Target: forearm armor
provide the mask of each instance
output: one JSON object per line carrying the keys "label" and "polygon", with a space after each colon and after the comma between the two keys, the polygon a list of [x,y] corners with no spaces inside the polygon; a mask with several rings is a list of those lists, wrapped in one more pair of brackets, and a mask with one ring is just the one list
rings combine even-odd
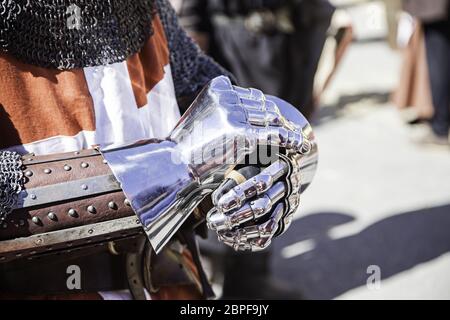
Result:
{"label": "forearm armor", "polygon": [[[1,209],[0,248],[0,261],[30,254],[41,253],[49,249],[54,250],[121,238],[134,234],[142,233],[142,228],[120,186],[100,152],[92,149],[75,152],[38,156],[32,154],[21,156],[8,152],[1,152],[0,157],[3,157],[3,165],[0,174],[3,178],[2,193],[3,205]],[[54,232],[70,229],[70,232]],[[101,222],[110,222],[102,225]],[[9,164],[7,169],[5,163]],[[6,156],[9,160],[5,161]]]}
{"label": "forearm armor", "polygon": [[[79,245],[83,243],[104,242],[116,237],[124,237],[131,233],[145,232],[155,252],[159,253],[186,222],[200,202],[220,186],[224,193],[214,204],[215,208],[206,215],[207,225],[217,232],[220,240],[238,250],[261,250],[268,246],[272,238],[282,233],[288,228],[299,205],[300,195],[312,181],[317,165],[317,147],[309,122],[293,107],[281,99],[264,95],[260,90],[235,87],[227,77],[217,77],[206,86],[168,137],[162,140],[150,139],[123,146],[99,146],[97,150],[88,150],[57,155],[39,156],[28,155],[21,158],[5,153],[0,180],[6,182],[0,200],[1,208],[0,216],[5,219],[0,230],[0,240],[17,239],[0,242],[0,260],[5,252],[23,255],[23,251],[53,250],[60,245]],[[240,166],[248,166],[249,157],[263,171],[252,177],[247,177],[231,190],[222,187],[232,171]],[[261,148],[274,150],[269,157],[260,154]]]}

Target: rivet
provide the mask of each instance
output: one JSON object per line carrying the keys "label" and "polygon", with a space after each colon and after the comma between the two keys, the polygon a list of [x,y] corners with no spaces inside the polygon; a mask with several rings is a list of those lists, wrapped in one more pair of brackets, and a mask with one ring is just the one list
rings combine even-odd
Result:
{"label": "rivet", "polygon": [[63,165],[65,166],[63,167],[65,171],[70,171],[72,169],[71,166],[70,166],[66,164],[67,165]]}
{"label": "rivet", "polygon": [[91,234],[95,231],[93,229],[89,229],[88,232],[90,234]]}
{"label": "rivet", "polygon": [[107,164],[108,163],[106,159],[103,159],[102,163],[103,161],[103,164]]}
{"label": "rivet", "polygon": [[31,194],[30,196],[32,200],[38,199],[37,198],[37,196],[35,194]]}
{"label": "rivet", "polygon": [[81,152],[78,151],[74,152],[75,155],[79,155],[80,153]]}
{"label": "rivet", "polygon": [[87,168],[89,166],[88,163],[84,162],[82,162],[81,165],[82,168]]}
{"label": "rivet", "polygon": [[82,190],[87,190],[88,188],[89,187],[85,184],[84,184],[82,185],[81,186]]}
{"label": "rivet", "polygon": [[50,220],[56,221],[57,219],[57,217],[55,213],[53,212],[49,212],[48,215],[47,215]]}
{"label": "rivet", "polygon": [[28,169],[25,173],[26,178],[27,177],[31,177],[33,174],[33,172],[29,170]]}
{"label": "rivet", "polygon": [[309,153],[310,152],[312,147],[310,142],[309,141],[305,139],[303,142],[302,146],[301,147],[301,153],[305,155]]}
{"label": "rivet", "polygon": [[96,213],[96,210],[94,206],[92,205],[91,205],[87,207],[87,211],[92,214]]}
{"label": "rivet", "polygon": [[50,174],[52,172],[51,169],[47,168],[45,169],[44,170],[45,175],[46,174]]}
{"label": "rivet", "polygon": [[38,245],[42,243],[44,241],[40,238],[35,240],[35,244],[37,244]]}
{"label": "rivet", "polygon": [[36,224],[40,224],[41,221],[40,220],[37,216],[33,216],[32,218],[32,222]]}
{"label": "rivet", "polygon": [[114,202],[112,201],[108,203],[108,207],[111,209],[117,209],[117,204]]}
{"label": "rivet", "polygon": [[131,206],[131,202],[127,199],[124,200],[124,205],[129,206]]}
{"label": "rivet", "polygon": [[69,209],[68,212],[69,216],[73,217],[77,217],[77,213],[75,209]]}

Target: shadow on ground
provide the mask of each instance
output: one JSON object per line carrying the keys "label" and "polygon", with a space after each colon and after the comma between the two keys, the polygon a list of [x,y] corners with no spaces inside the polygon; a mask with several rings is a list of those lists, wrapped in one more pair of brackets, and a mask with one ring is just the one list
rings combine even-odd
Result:
{"label": "shadow on ground", "polygon": [[360,94],[350,95],[342,95],[336,103],[331,105],[326,105],[319,107],[314,116],[312,121],[313,125],[318,125],[341,117],[341,111],[345,109],[346,106],[357,103],[363,101],[367,101],[367,104],[376,106],[388,103],[391,96],[391,92],[365,92]]}
{"label": "shadow on ground", "polygon": [[[347,214],[330,212],[312,214],[294,221],[288,232],[274,242],[274,254],[273,265],[276,276],[291,284],[303,292],[304,296],[309,299],[331,299],[351,289],[364,285],[368,276],[366,272],[369,265],[380,265],[382,280],[409,269],[420,263],[428,261],[450,251],[450,205],[437,207],[424,209],[395,215],[373,224],[355,235],[334,240],[328,237],[327,233],[330,228],[353,221],[353,217]],[[315,247],[310,251],[288,259],[281,257],[281,250],[286,246],[308,239],[315,241]]]}

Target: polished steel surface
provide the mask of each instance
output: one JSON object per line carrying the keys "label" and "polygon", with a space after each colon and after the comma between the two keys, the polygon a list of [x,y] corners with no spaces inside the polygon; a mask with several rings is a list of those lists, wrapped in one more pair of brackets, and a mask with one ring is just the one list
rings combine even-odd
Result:
{"label": "polished steel surface", "polygon": [[[311,129],[307,121],[294,107],[279,99],[264,95],[261,91],[233,86],[228,78],[222,76],[214,79],[205,87],[169,136],[163,140],[148,140],[125,146],[102,146],[101,151],[142,223],[155,251],[159,252],[179,228],[203,198],[211,193],[224,181],[226,174],[239,164],[245,163],[272,168],[271,163],[278,168],[272,172],[272,181],[266,181],[268,175],[264,170],[253,185],[256,189],[252,195],[272,199],[270,195],[283,194],[270,200],[270,206],[275,208],[272,213],[269,209],[261,208],[260,200],[257,206],[249,204],[251,211],[261,211],[272,216],[258,232],[265,240],[258,240],[254,237],[241,236],[238,244],[224,242],[238,249],[249,249],[266,246],[270,241],[267,236],[285,228],[284,218],[290,216],[298,206],[297,201],[288,201],[292,195],[296,195],[311,182],[317,163],[317,149]],[[250,195],[246,196],[239,195],[234,209],[238,210],[250,201]],[[259,152],[260,146],[271,146],[271,150],[276,150],[269,155]],[[217,213],[224,214],[224,210],[215,209]],[[283,202],[282,206],[276,204],[278,199]],[[256,157],[245,158],[256,153]],[[235,232],[233,225],[229,231]],[[210,213],[207,220],[213,219]],[[269,226],[275,229],[268,232]],[[244,244],[251,239],[253,243]],[[253,216],[252,220],[261,218]],[[247,212],[243,208],[240,212]],[[208,224],[214,229],[213,224]]]}
{"label": "polished steel surface", "polygon": [[114,175],[110,175],[105,175],[76,180],[50,185],[32,188],[23,190],[19,193],[17,202],[13,209],[22,208],[26,208],[61,201],[79,198],[91,195],[95,195],[120,190],[120,186]]}

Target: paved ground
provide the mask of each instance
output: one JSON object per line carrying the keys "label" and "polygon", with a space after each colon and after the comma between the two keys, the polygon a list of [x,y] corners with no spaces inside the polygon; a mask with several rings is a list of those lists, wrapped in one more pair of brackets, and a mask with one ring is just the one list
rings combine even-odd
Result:
{"label": "paved ground", "polygon": [[[320,166],[314,182],[304,196],[302,209],[289,231],[274,243],[277,254],[273,260],[274,271],[278,277],[294,285],[303,292],[306,298],[330,299],[401,298],[450,298],[450,149],[427,149],[410,142],[411,129],[403,124],[396,109],[388,103],[388,94],[397,83],[400,60],[398,55],[381,42],[353,44],[333,83],[315,128],[320,148]],[[367,268],[372,265],[379,266],[382,280],[379,288],[365,286],[368,278]]]}

